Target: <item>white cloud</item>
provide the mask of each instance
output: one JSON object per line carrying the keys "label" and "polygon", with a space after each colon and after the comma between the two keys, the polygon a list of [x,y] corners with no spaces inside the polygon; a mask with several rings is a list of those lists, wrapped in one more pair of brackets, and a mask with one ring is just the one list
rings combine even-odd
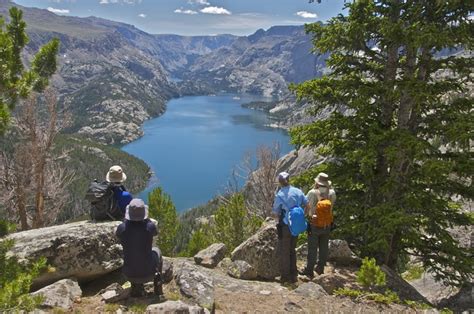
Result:
{"label": "white cloud", "polygon": [[299,11],[295,14],[303,18],[316,18],[319,16],[315,13],[304,11]]}
{"label": "white cloud", "polygon": [[142,18],[146,18],[146,14],[140,13],[142,14],[137,15]]}
{"label": "white cloud", "polygon": [[224,8],[220,7],[209,6],[211,7],[207,7],[200,10],[200,12],[210,14],[228,15],[231,15],[231,12]]}
{"label": "white cloud", "polygon": [[70,12],[70,10],[66,9],[59,9],[51,7],[48,7],[47,10],[53,13],[58,14],[69,14]]}
{"label": "white cloud", "polygon": [[198,12],[191,10],[185,10],[181,8],[179,9],[174,10],[174,13],[185,14],[191,15],[198,14]]}
{"label": "white cloud", "polygon": [[188,0],[188,3],[191,4],[206,5],[210,5],[210,3],[206,0]]}

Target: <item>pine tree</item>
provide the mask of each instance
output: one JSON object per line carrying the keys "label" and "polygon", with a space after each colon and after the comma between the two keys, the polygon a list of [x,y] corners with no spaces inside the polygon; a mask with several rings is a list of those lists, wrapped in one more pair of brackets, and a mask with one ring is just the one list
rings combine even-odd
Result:
{"label": "pine tree", "polygon": [[[331,157],[332,162],[324,166],[338,188],[337,214],[342,233],[358,247],[362,256],[371,256],[395,270],[407,253],[419,257],[423,262],[425,267],[447,283],[460,284],[473,274],[472,249],[462,249],[449,232],[450,227],[472,225],[473,219],[459,210],[461,201],[472,200],[474,193],[472,182],[474,163],[472,147],[473,116],[472,81],[474,25],[470,17],[471,7],[467,1],[446,1],[358,0],[345,3],[348,14],[335,17],[325,25],[319,23],[307,25],[307,31],[313,34],[314,51],[332,54],[327,61],[332,73],[292,87],[298,97],[315,104],[311,113],[315,115],[326,109],[332,109],[327,119],[292,129],[291,134],[294,144],[319,147],[320,154]],[[305,178],[309,181],[315,173],[314,169]]]}
{"label": "pine tree", "polygon": [[232,251],[239,245],[249,237],[255,233],[262,223],[262,219],[256,215],[248,211],[245,205],[245,200],[242,194],[236,193],[223,205],[219,207],[215,214],[215,220],[211,227],[211,232],[214,242],[221,242],[225,244],[228,252]]}
{"label": "pine tree", "polygon": [[148,199],[150,210],[149,216],[157,220],[158,235],[157,244],[161,251],[166,256],[174,256],[175,239],[179,224],[176,209],[169,195],[163,192],[161,188],[157,188],[148,194]]}
{"label": "pine tree", "polygon": [[0,134],[4,133],[8,125],[11,111],[15,106],[19,99],[26,98],[32,91],[41,92],[45,89],[49,82],[49,79],[56,70],[56,56],[59,50],[59,39],[54,39],[40,48],[38,52],[32,60],[30,69],[26,71],[21,58],[21,54],[29,39],[25,31],[27,25],[23,20],[23,14],[21,10],[15,7],[9,9],[10,21],[7,25],[0,15]]}

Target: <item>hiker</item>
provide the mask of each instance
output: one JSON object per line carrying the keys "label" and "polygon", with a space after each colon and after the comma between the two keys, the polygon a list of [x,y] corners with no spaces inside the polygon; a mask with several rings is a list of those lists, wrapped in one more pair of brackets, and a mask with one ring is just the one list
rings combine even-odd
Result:
{"label": "hiker", "polygon": [[309,191],[307,195],[308,203],[308,210],[307,214],[310,222],[310,229],[308,233],[308,251],[306,268],[300,273],[313,279],[314,274],[313,270],[317,260],[316,272],[319,276],[324,273],[324,268],[327,262],[328,252],[329,236],[333,222],[333,214],[332,210],[336,200],[336,194],[326,173],[320,172],[314,180],[314,188]]}
{"label": "hiker", "polygon": [[121,212],[117,215],[122,215],[116,218],[123,218],[125,214],[126,208],[132,199],[132,195],[128,192],[123,184],[127,177],[122,168],[117,165],[113,165],[109,170],[106,175],[106,181],[110,183],[114,194],[114,200],[116,205]]}
{"label": "hiker", "polygon": [[286,212],[294,207],[299,206],[304,208],[307,204],[307,200],[303,192],[299,189],[290,185],[289,180],[290,175],[286,172],[281,172],[278,176],[278,180],[280,187],[275,196],[273,207],[273,214],[277,217],[279,222],[277,226],[278,230],[280,266],[280,281],[283,283],[292,283],[297,282],[296,253],[295,251],[297,239],[297,237],[292,235],[289,228],[287,219],[285,217]]}
{"label": "hiker", "polygon": [[125,276],[131,283],[131,296],[136,297],[145,296],[144,283],[154,281],[154,292],[156,296],[163,296],[161,275],[162,269],[162,256],[159,248],[152,247],[153,237],[158,235],[156,225],[148,217],[148,207],[143,200],[135,198],[126,207],[125,221],[117,227],[116,234],[120,241],[123,247],[124,262],[122,271]]}

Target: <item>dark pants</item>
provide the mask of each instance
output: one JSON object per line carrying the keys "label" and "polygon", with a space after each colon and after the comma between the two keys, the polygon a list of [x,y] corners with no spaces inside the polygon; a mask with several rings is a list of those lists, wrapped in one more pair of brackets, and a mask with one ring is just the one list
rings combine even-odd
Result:
{"label": "dark pants", "polygon": [[296,254],[295,249],[296,247],[297,237],[292,236],[289,229],[287,225],[282,225],[282,233],[279,239],[279,248],[280,266],[281,282],[295,282],[297,279]]}
{"label": "dark pants", "polygon": [[143,285],[144,283],[152,281],[154,282],[155,294],[162,294],[162,269],[163,261],[161,252],[159,248],[153,246],[152,251],[152,255],[155,273],[150,275],[150,276],[138,278],[134,278],[126,277],[131,283],[132,296],[140,296],[144,294]]}
{"label": "dark pants", "polygon": [[[311,233],[308,237],[308,250],[306,272],[312,272],[317,261],[317,271],[323,272],[327,261],[328,255],[328,247],[329,239],[330,227],[323,228],[311,226]],[[317,255],[319,250],[319,256]]]}

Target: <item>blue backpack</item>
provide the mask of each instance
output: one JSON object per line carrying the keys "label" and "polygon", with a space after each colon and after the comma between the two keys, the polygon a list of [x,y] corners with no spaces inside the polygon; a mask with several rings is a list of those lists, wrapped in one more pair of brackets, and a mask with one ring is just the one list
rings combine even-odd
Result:
{"label": "blue backpack", "polygon": [[283,221],[288,225],[290,232],[293,236],[297,236],[307,230],[307,221],[305,216],[304,209],[300,206],[295,206],[291,208],[287,205],[285,201],[279,196],[280,199],[289,210],[286,211]]}

